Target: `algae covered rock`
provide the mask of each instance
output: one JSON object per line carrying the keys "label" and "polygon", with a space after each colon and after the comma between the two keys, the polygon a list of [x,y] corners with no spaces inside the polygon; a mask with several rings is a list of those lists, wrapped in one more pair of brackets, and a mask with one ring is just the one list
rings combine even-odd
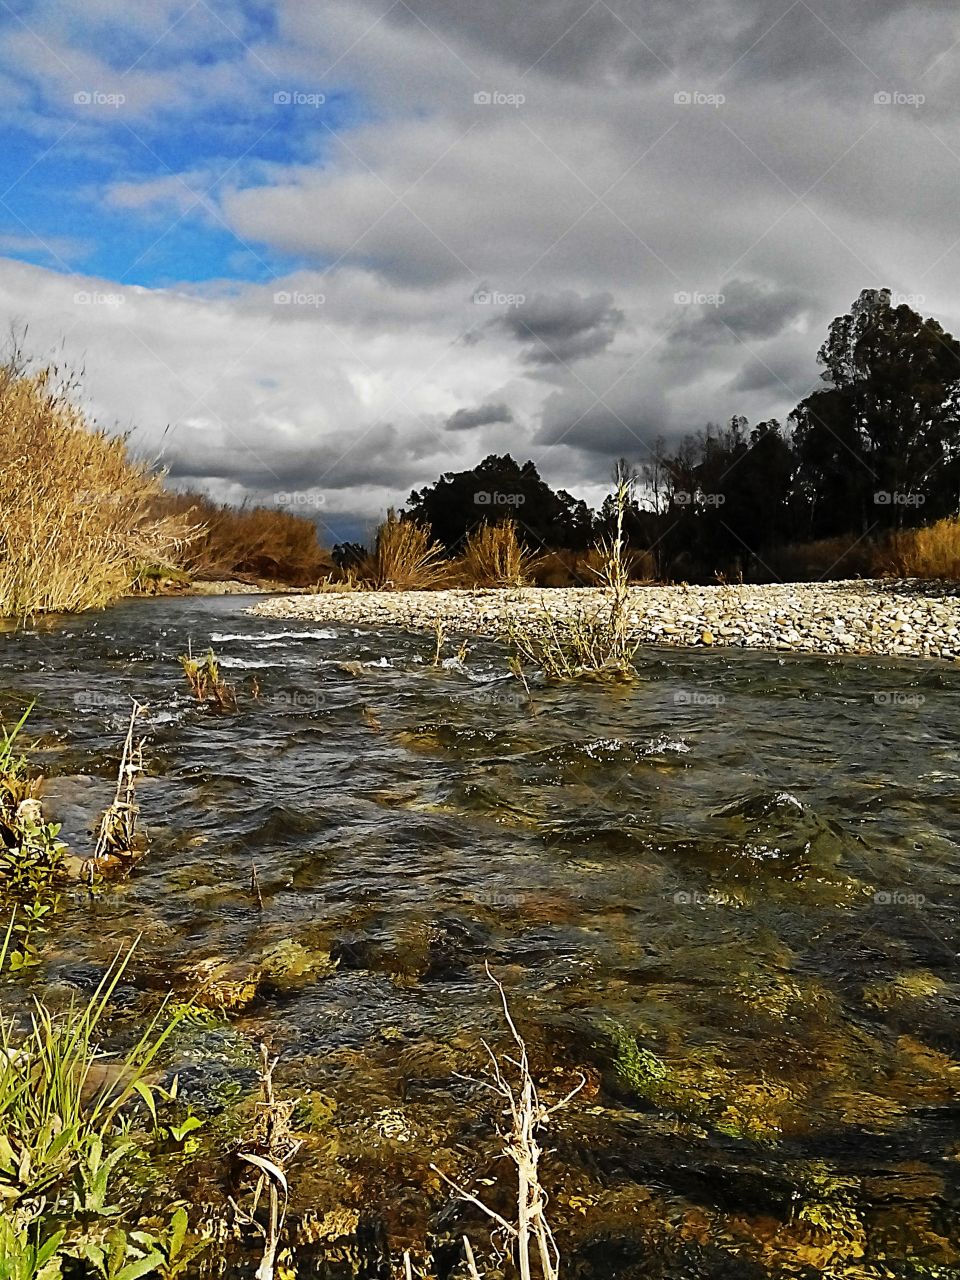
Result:
{"label": "algae covered rock", "polygon": [[279,941],[261,953],[258,958],[230,960],[214,957],[200,961],[191,967],[186,975],[188,981],[200,984],[195,1001],[204,1008],[238,1012],[247,1009],[258,1000],[276,992],[284,993],[298,990],[335,972],[338,964],[325,949],[314,950],[293,939],[287,938]]}

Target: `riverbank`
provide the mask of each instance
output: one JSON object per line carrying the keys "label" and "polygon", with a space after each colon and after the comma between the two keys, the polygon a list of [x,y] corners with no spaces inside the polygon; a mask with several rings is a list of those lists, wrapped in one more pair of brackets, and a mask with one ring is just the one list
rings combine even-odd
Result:
{"label": "riverbank", "polygon": [[[893,655],[960,660],[960,585],[909,580],[874,580],[819,583],[693,587],[682,585],[644,585],[631,588],[629,607],[631,635],[643,644],[706,647],[738,647],[808,653]],[[364,626],[393,626],[412,631],[432,630],[439,616],[453,633],[501,636],[511,620],[542,627],[548,617],[558,619],[606,607],[603,591],[584,588],[520,588],[413,592],[334,592],[280,597],[256,604],[250,611],[260,616]]]}
{"label": "riverbank", "polygon": [[238,578],[224,579],[197,579],[161,579],[128,594],[133,597],[142,596],[157,596],[178,597],[201,596],[255,595],[276,593],[297,594],[305,590],[273,579],[242,579]]}

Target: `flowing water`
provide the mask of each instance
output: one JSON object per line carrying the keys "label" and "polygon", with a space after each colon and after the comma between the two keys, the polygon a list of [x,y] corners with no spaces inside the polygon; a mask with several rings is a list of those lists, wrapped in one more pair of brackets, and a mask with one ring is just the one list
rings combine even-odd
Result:
{"label": "flowing water", "polygon": [[[548,1103],[586,1077],[585,1087],[551,1123],[543,1169],[567,1277],[960,1276],[958,890],[960,883],[960,670],[944,664],[731,652],[643,651],[635,686],[565,685],[522,691],[492,642],[434,668],[432,637],[249,617],[244,598],[129,602],[104,613],[3,636],[2,704],[8,716],[36,697],[31,723],[53,808],[74,844],[111,789],[131,696],[149,703],[147,775],[139,791],[150,851],[124,882],[66,901],[31,981],[55,1000],[91,989],[119,946],[142,934],[135,961],[117,996],[136,1021],[170,988],[189,996],[211,974],[223,1008],[176,1040],[182,1090],[200,1113],[215,1116],[253,1096],[253,1044],[265,1038],[279,1058],[277,1088],[299,1097],[304,1146],[292,1169],[291,1228],[303,1250],[300,1274],[392,1276],[385,1254],[433,1243],[435,1275],[452,1275],[462,1228],[488,1253],[488,1228],[449,1197],[431,1162],[507,1210],[510,1175],[498,1153],[491,1096],[466,1079],[483,1071],[482,1037],[504,1049],[503,1020],[484,963],[502,980]],[[219,714],[192,701],[175,659],[188,645],[216,649],[240,696],[236,714]],[[228,1175],[211,1159],[182,1173],[195,1204],[221,1204]]]}

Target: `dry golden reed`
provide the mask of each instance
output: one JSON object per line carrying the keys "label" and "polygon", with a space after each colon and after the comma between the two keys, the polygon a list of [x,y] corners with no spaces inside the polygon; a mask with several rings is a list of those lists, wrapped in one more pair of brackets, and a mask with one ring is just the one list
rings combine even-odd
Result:
{"label": "dry golden reed", "polygon": [[104,606],[128,590],[142,565],[174,565],[190,534],[183,521],[151,512],[151,504],[161,491],[161,480],[147,465],[130,460],[125,438],[110,436],[94,427],[70,398],[71,388],[50,368],[30,373],[12,359],[0,369],[0,489],[5,497],[0,507],[0,615],[21,618],[49,611],[71,612]]}
{"label": "dry golden reed", "polygon": [[442,546],[433,540],[430,529],[411,520],[403,519],[391,508],[377,531],[374,551],[363,568],[363,576],[376,589],[408,590],[429,589],[443,585],[448,579],[450,569],[444,560]]}
{"label": "dry golden reed", "polygon": [[459,575],[469,586],[483,587],[520,586],[529,583],[535,558],[518,540],[516,522],[510,518],[494,525],[484,522],[470,533],[465,544],[464,553],[457,566]]}
{"label": "dry golden reed", "polygon": [[931,526],[898,532],[891,535],[886,554],[882,559],[881,572],[907,578],[960,580],[960,519],[942,519]]}
{"label": "dry golden reed", "polygon": [[234,508],[216,503],[206,496],[193,493],[164,493],[155,506],[158,512],[178,516],[198,530],[183,555],[183,567],[197,577],[214,579],[246,574],[304,586],[316,583],[332,573],[333,562],[329,552],[320,546],[316,524],[308,517],[281,509],[261,506],[243,506]]}

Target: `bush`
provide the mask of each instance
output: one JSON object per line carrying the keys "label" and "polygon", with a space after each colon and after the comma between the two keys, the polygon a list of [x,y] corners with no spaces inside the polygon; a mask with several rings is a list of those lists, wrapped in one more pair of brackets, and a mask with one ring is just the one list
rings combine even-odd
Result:
{"label": "bush", "polygon": [[316,525],[307,517],[274,508],[259,506],[232,507],[218,504],[203,495],[192,493],[177,494],[166,493],[155,503],[158,512],[176,516],[194,527],[195,534],[181,559],[184,567],[197,577],[215,579],[244,575],[280,580],[295,585],[308,585],[329,574],[335,565],[330,553],[320,546]]}
{"label": "bush", "polygon": [[791,544],[765,552],[760,569],[762,577],[788,582],[828,580],[875,576],[877,551],[875,545],[865,539],[848,535],[801,544]]}
{"label": "bush", "polygon": [[71,386],[60,382],[52,368],[27,374],[15,360],[0,367],[0,492],[0,615],[21,618],[47,611],[71,612],[104,606],[128,591],[141,564],[177,565],[188,533],[184,520],[152,509],[162,489],[159,476],[129,458],[125,438],[111,437],[94,428],[70,399]]}

